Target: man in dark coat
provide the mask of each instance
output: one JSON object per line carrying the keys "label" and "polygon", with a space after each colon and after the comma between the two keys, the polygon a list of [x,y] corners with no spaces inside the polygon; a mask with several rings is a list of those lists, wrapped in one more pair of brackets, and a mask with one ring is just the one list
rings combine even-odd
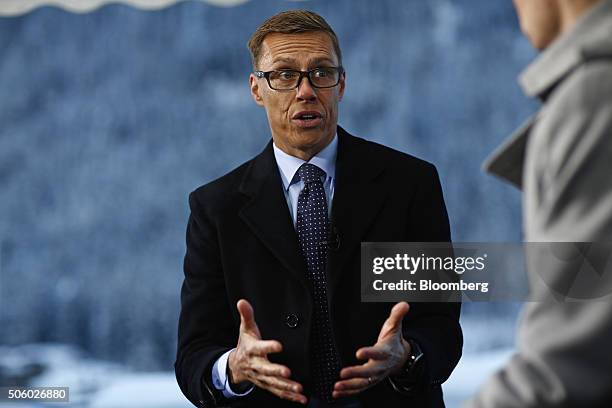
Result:
{"label": "man in dark coat", "polygon": [[254,68],[249,84],[254,101],[265,108],[273,137],[262,153],[226,175],[192,192],[189,198],[191,213],[188,224],[176,371],[177,380],[186,397],[197,406],[291,407],[306,404],[311,407],[443,407],[441,386],[460,359],[462,344],[458,303],[360,303],[360,243],[392,241],[450,242],[449,224],[436,167],[417,158],[353,136],[337,125],[338,107],[346,85],[337,36],[323,18],[309,11],[295,10],[274,15],[258,28],[249,42]]}

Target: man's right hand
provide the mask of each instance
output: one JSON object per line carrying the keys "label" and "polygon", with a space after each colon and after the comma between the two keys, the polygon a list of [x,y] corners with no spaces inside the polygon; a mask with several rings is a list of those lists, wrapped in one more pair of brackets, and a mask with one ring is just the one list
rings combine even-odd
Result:
{"label": "man's right hand", "polygon": [[282,351],[282,346],[280,342],[273,340],[262,340],[260,332],[254,319],[253,308],[247,300],[241,298],[236,305],[241,318],[238,343],[236,348],[230,354],[228,359],[229,379],[233,389],[240,388],[246,384],[251,383],[276,395],[281,398],[306,404],[307,399],[303,394],[303,385],[289,379],[291,373],[288,367],[270,362],[266,355],[270,353],[277,353]]}

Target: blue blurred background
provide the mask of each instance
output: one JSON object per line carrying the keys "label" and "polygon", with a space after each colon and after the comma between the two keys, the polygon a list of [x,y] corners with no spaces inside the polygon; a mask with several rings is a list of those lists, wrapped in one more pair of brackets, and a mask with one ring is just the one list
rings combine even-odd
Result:
{"label": "blue blurred background", "polygon": [[[511,2],[430,0],[351,0],[291,2],[280,0],[258,0],[234,7],[218,7],[192,0],[156,11],[144,11],[114,3],[87,14],[73,14],[54,7],[42,7],[22,16],[0,18],[0,328],[0,385],[19,383],[15,373],[22,369],[22,384],[40,374],[27,374],[15,359],[35,355],[55,344],[68,354],[138,373],[170,371],[174,360],[188,195],[196,187],[222,175],[258,153],[271,137],[264,112],[251,99],[248,87],[250,65],[246,42],[259,23],[274,13],[290,8],[308,8],[323,15],[339,35],[347,74],[347,90],[341,106],[340,123],[350,132],[434,162],[440,173],[455,241],[517,241],[521,239],[520,196],[517,191],[480,171],[481,161],[537,107],[523,96],[514,79],[535,54],[520,32]],[[517,304],[466,304],[462,317],[466,340],[464,369],[473,369],[470,358],[481,358],[489,352],[512,350]],[[452,379],[448,394],[457,400],[465,379]],[[73,357],[57,358],[60,366]]]}

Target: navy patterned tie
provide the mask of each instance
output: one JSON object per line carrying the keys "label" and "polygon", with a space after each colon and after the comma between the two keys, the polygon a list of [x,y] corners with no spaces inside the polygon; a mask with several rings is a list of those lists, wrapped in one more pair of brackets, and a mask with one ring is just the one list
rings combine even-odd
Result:
{"label": "navy patterned tie", "polygon": [[305,162],[297,171],[305,186],[298,196],[296,227],[301,249],[307,265],[309,283],[310,281],[314,302],[314,310],[311,337],[311,349],[313,381],[315,394],[321,399],[329,402],[333,401],[331,395],[334,384],[338,377],[340,366],[331,328],[327,296],[326,264],[327,260],[327,241],[329,232],[327,203],[322,179],[326,176],[325,172],[316,166]]}

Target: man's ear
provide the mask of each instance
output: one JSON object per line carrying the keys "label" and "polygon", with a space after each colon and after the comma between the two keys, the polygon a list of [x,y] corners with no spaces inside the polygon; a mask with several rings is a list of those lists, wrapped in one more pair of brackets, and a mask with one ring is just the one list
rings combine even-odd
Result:
{"label": "man's ear", "polygon": [[343,97],[345,89],[346,72],[343,72],[338,86],[339,86],[339,96],[338,100],[341,101]]}
{"label": "man's ear", "polygon": [[264,106],[263,99],[261,96],[260,91],[258,78],[253,74],[251,73],[249,77],[249,82],[250,86],[251,94],[254,100],[258,105],[263,106]]}

